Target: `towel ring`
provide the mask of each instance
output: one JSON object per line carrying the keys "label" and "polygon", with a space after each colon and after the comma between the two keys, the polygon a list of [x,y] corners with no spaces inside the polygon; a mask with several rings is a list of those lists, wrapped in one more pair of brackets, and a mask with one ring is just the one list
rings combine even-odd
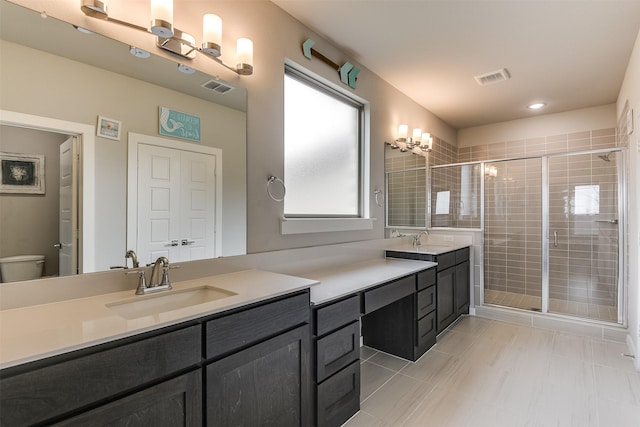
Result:
{"label": "towel ring", "polygon": [[[286,187],[282,179],[272,175],[268,177],[268,178],[266,186],[267,188],[267,192],[270,198],[275,201],[277,202],[281,202],[283,201],[286,194]],[[276,182],[280,183],[283,189],[283,193],[282,198],[275,197],[271,191],[271,185],[275,182]]]}
{"label": "towel ring", "polygon": [[375,191],[374,189],[374,194],[375,202],[377,206],[382,207],[384,206],[384,195],[382,190],[378,189],[376,189]]}

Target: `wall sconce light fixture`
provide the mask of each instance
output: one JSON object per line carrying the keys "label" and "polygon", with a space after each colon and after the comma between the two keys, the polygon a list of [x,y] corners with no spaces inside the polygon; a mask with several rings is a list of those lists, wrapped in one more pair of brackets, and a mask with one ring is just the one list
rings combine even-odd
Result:
{"label": "wall sconce light fixture", "polygon": [[495,166],[485,165],[485,176],[490,177],[497,177],[497,167]]}
{"label": "wall sconce light fixture", "polygon": [[412,132],[412,137],[408,137],[408,125],[402,124],[399,127],[396,139],[392,142],[385,143],[393,149],[399,149],[403,152],[410,151],[415,154],[424,156],[433,149],[433,137],[428,133],[423,133],[421,128],[414,128]]}
{"label": "wall sconce light fixture", "polygon": [[108,9],[107,0],[82,0],[81,10],[86,15],[93,18],[104,20],[155,35],[157,46],[172,53],[188,59],[194,59],[197,51],[204,54],[209,58],[214,60],[226,68],[240,75],[251,75],[253,71],[253,42],[247,38],[240,38],[237,42],[237,58],[235,67],[220,59],[222,46],[222,19],[215,14],[205,14],[203,18],[203,43],[198,47],[194,36],[178,29],[173,26],[173,0],[150,0],[151,14],[151,20],[150,29],[134,24],[113,18],[108,15]]}

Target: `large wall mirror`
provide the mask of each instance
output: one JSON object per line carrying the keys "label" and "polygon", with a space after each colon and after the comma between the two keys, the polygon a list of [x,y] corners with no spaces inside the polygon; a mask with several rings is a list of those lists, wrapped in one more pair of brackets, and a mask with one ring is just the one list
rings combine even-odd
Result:
{"label": "large wall mirror", "polygon": [[[77,136],[80,170],[73,190],[77,195],[78,272],[105,271],[112,266],[123,265],[127,246],[127,186],[129,133],[159,137],[159,108],[164,107],[199,117],[201,121],[201,141],[196,143],[176,138],[176,145],[192,144],[219,149],[222,153],[222,200],[221,255],[228,256],[246,253],[246,123],[247,93],[245,89],[200,72],[186,74],[178,71],[178,63],[152,54],[149,58],[138,58],[130,53],[132,47],[94,33],[84,35],[70,24],[51,17],[43,18],[39,12],[0,0],[0,111],[0,152],[29,156],[44,155],[45,194],[0,192],[0,257],[30,254],[46,255],[44,276],[65,275],[58,268],[58,249],[53,247],[60,242],[60,164],[59,146],[70,136]],[[100,116],[120,122],[120,139],[105,138],[94,133]],[[216,90],[217,84],[223,84],[227,90]]]}

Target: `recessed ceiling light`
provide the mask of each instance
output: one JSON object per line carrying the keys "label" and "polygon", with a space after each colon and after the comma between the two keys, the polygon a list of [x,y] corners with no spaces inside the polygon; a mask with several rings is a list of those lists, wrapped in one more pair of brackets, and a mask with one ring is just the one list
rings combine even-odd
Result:
{"label": "recessed ceiling light", "polygon": [[527,108],[533,110],[537,110],[542,108],[547,104],[543,103],[533,103],[529,105],[528,104]]}
{"label": "recessed ceiling light", "polygon": [[178,66],[178,70],[183,73],[188,74],[192,74],[196,72],[196,70],[190,67],[183,64],[179,64]]}
{"label": "recessed ceiling light", "polygon": [[150,57],[150,53],[140,48],[138,48],[134,46],[130,46],[130,51],[131,55],[135,56],[135,57],[144,59]]}

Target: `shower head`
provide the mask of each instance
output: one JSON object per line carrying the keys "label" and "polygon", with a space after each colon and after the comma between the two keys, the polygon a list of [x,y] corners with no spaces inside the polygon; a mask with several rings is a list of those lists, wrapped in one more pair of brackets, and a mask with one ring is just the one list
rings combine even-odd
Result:
{"label": "shower head", "polygon": [[610,155],[614,152],[609,152],[609,153],[601,155],[598,156],[598,157],[606,162],[610,162]]}

